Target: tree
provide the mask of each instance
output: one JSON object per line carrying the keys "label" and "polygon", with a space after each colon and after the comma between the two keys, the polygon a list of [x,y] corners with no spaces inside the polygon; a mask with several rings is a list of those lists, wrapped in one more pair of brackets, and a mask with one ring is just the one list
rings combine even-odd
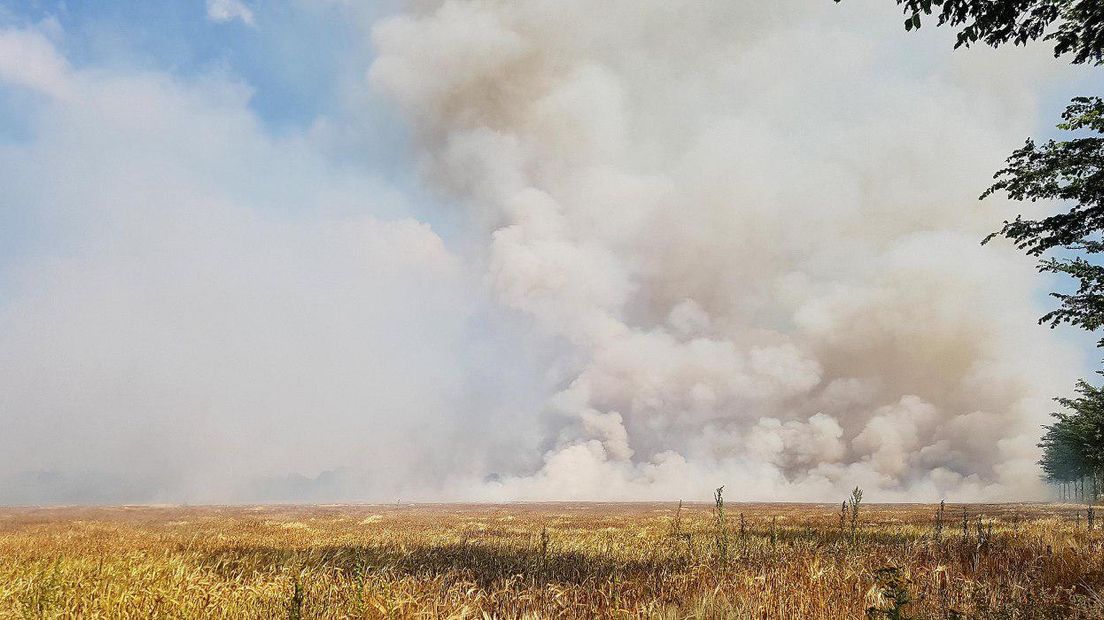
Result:
{"label": "tree", "polygon": [[[1039,321],[1052,327],[1065,322],[1093,332],[1104,325],[1104,267],[1093,261],[1104,249],[1104,155],[1104,101],[1097,97],[1078,97],[1065,111],[1060,129],[1071,131],[1087,130],[1093,134],[1064,141],[1051,140],[1039,147],[1030,139],[1007,160],[1007,165],[994,176],[998,181],[983,194],[982,199],[1002,189],[1016,201],[1059,200],[1071,205],[1068,211],[1033,220],[1018,216],[984,240],[1003,235],[1031,256],[1040,256],[1055,248],[1075,255],[1071,257],[1044,259],[1039,264],[1039,271],[1070,275],[1079,283],[1075,294],[1051,293],[1060,303],[1059,308],[1044,315]],[[1097,344],[1104,348],[1104,338]]]}
{"label": "tree", "polygon": [[1077,397],[1054,399],[1066,409],[1052,414],[1056,421],[1044,427],[1046,431],[1039,445],[1043,450],[1043,456],[1039,463],[1043,470],[1044,476],[1049,482],[1066,485],[1087,479],[1091,481],[1091,497],[1095,500],[1098,489],[1098,481],[1104,470],[1104,388],[1095,387],[1084,381],[1078,381]]}
{"label": "tree", "polygon": [[920,29],[923,15],[936,15],[938,25],[958,28],[956,47],[968,46],[979,41],[996,48],[1010,42],[1019,46],[1040,38],[1053,42],[1055,57],[1072,54],[1072,63],[1104,64],[1104,4],[1098,0],[894,0],[901,6],[906,17],[904,24],[906,30]]}

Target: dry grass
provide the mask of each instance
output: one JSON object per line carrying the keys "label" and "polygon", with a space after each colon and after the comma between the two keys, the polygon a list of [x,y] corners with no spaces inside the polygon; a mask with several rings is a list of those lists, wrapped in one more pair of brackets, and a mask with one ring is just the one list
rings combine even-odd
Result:
{"label": "dry grass", "polygon": [[[498,506],[372,506],[196,508],[0,509],[0,618],[143,618],[630,617],[864,618],[872,606],[888,611],[873,617],[1104,618],[1104,533],[1088,531],[1075,520],[1076,507],[1044,505],[970,506],[969,540],[962,539],[961,506],[949,506],[941,540],[934,540],[934,506],[863,505],[854,544],[849,527],[840,531],[840,505],[726,505],[727,559],[718,558],[717,522],[708,505],[686,506],[676,520],[675,504],[549,504]],[[910,600],[899,616],[891,615],[892,600]],[[976,520],[985,523],[979,542]]]}

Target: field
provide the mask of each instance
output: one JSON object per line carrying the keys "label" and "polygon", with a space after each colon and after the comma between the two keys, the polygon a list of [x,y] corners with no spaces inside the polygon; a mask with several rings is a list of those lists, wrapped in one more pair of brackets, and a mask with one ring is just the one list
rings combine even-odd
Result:
{"label": "field", "polygon": [[940,530],[934,505],[861,505],[853,532],[850,512],[841,520],[840,505],[729,504],[720,524],[711,504],[540,504],[536,505],[379,505],[288,507],[157,507],[0,509],[0,618],[266,618],[499,617],[982,618],[1104,618],[1104,533],[1087,528],[1085,509],[1070,505],[967,505],[966,536],[963,532],[963,505],[947,505]]}

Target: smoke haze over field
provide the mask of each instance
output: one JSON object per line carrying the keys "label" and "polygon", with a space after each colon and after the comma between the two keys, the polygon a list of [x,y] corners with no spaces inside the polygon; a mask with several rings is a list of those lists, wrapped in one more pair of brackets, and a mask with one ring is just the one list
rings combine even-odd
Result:
{"label": "smoke haze over field", "polygon": [[[1040,128],[1039,93],[1074,78],[1042,49],[951,52],[948,32],[906,38],[890,3],[533,0],[511,1],[413,1],[389,15],[333,0],[298,9],[357,24],[364,49],[343,50],[329,109],[298,128],[272,130],[254,107],[258,95],[226,66],[180,75],[158,69],[73,62],[57,20],[0,27],[0,95],[31,129],[0,144],[0,193],[34,225],[25,249],[0,257],[0,503],[115,501],[311,501],[425,499],[704,499],[720,483],[736,499],[834,500],[859,484],[873,501],[1041,498],[1034,446],[1054,395],[1066,392],[1080,372],[1081,351],[1038,326],[1040,277],[1017,251],[978,240],[1023,206],[975,199],[1009,150]],[[413,169],[416,188],[347,155],[379,137],[365,129],[398,117],[407,127],[389,158]],[[242,27],[258,38],[276,28],[259,3],[208,3],[213,27]]]}

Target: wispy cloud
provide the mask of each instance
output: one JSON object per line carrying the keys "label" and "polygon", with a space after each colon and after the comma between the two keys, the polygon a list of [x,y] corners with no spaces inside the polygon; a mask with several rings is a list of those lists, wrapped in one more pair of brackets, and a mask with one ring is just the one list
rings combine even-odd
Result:
{"label": "wispy cloud", "polygon": [[255,26],[255,20],[253,12],[245,3],[240,0],[207,0],[207,15],[209,19],[216,22],[223,23],[235,20],[239,20],[250,26]]}
{"label": "wispy cloud", "polygon": [[65,59],[58,53],[49,39],[37,30],[6,29],[0,31],[0,82],[5,82],[55,97],[63,96],[68,90],[69,66]]}

